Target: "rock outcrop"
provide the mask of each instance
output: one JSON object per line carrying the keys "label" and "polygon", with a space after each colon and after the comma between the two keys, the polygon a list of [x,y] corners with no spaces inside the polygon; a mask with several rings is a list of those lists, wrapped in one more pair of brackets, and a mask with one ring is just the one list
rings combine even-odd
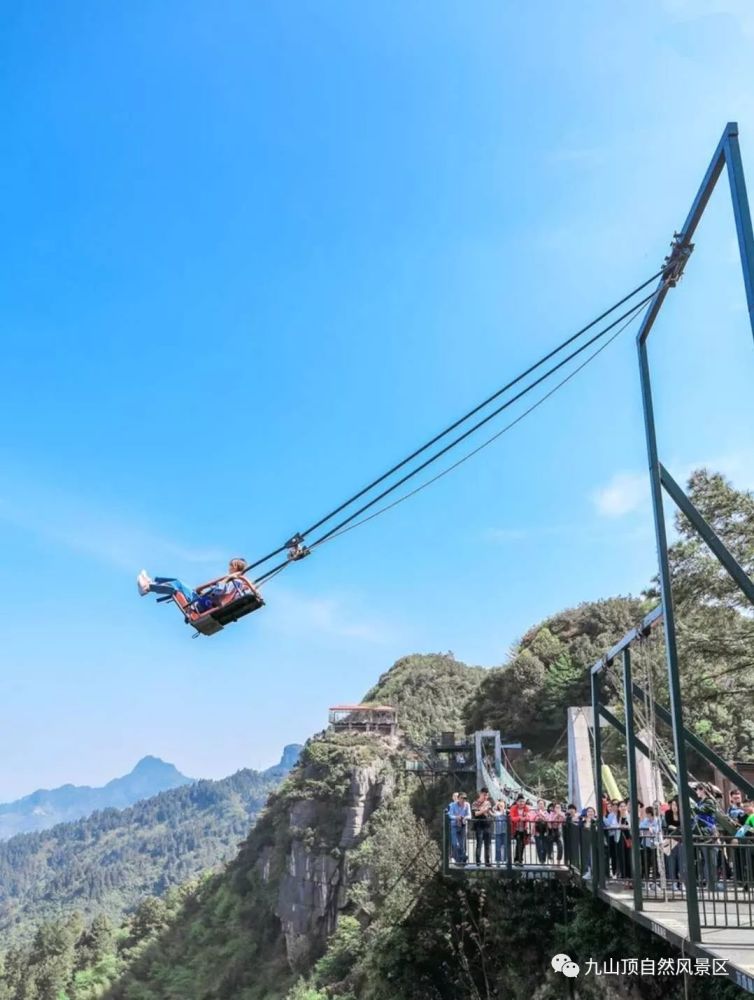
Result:
{"label": "rock outcrop", "polygon": [[[288,816],[290,841],[285,858],[285,868],[279,880],[275,912],[281,923],[289,963],[294,970],[307,968],[325,949],[327,938],[335,929],[339,912],[346,906],[349,884],[349,861],[352,850],[359,844],[369,817],[394,793],[395,774],[388,758],[390,749],[387,741],[371,736],[372,761],[352,766],[339,805],[313,797],[298,800],[291,805]],[[269,857],[260,857],[258,869],[266,879],[270,879]],[[316,764],[303,767],[302,777],[305,785],[307,779],[316,780]]]}

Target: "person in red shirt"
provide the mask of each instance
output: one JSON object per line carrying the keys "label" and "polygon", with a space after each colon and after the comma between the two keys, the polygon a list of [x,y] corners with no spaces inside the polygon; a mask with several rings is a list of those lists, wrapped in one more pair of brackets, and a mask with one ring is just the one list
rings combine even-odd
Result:
{"label": "person in red shirt", "polygon": [[532,815],[532,810],[527,806],[524,794],[519,794],[510,810],[510,825],[515,841],[515,849],[514,864],[523,864],[524,849],[527,842]]}

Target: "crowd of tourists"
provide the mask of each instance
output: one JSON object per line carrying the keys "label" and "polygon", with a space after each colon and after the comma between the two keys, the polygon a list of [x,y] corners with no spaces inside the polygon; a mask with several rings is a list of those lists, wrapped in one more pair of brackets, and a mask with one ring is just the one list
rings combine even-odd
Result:
{"label": "crowd of tourists", "polygon": [[[488,788],[482,788],[471,802],[464,792],[455,792],[447,809],[450,838],[450,864],[457,866],[474,865],[488,867],[514,865],[578,864],[586,877],[590,876],[597,811],[591,807],[580,810],[574,804],[529,799],[521,792],[494,801]],[[655,807],[638,802],[636,819],[627,800],[611,799],[604,794],[601,805],[605,873],[608,878],[627,881],[632,878],[634,837],[638,839],[642,879],[652,882],[665,877],[680,890],[685,876],[680,838],[681,822],[677,796]],[[701,783],[694,786],[693,831],[698,849],[699,878],[705,883],[734,878],[744,886],[754,881],[749,870],[754,859],[754,848],[745,855],[734,849],[735,843],[754,837],[754,801],[745,801],[739,789],[732,789],[726,805],[720,792],[712,786]]]}
{"label": "crowd of tourists", "polygon": [[[487,788],[482,788],[472,803],[463,791],[454,793],[448,811],[451,842],[451,864],[467,865],[469,842],[473,841],[476,864],[495,865],[507,865],[509,856],[513,864],[563,862],[565,857],[563,830],[565,824],[579,819],[574,805],[565,810],[561,803],[538,799],[536,805],[522,794],[510,798],[494,801]],[[590,823],[596,813],[592,808],[584,818],[585,823]]]}

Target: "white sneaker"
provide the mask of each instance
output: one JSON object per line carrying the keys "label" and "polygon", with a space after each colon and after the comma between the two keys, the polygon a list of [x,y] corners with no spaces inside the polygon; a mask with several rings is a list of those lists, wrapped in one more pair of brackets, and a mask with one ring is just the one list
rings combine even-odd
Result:
{"label": "white sneaker", "polygon": [[142,570],[137,577],[137,585],[140,596],[146,596],[149,592],[149,588],[152,583],[151,579],[145,570]]}

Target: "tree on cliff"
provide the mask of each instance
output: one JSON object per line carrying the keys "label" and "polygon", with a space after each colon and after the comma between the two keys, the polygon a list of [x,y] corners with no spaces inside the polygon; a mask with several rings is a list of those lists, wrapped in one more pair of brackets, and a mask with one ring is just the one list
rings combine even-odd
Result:
{"label": "tree on cliff", "polygon": [[566,710],[569,706],[590,704],[589,668],[617,638],[638,622],[649,606],[648,601],[631,598],[613,598],[607,600],[583,604],[553,616],[529,631],[514,649],[510,659],[503,667],[487,671],[476,696],[467,703],[466,725],[469,730],[488,728],[499,729],[508,738],[518,740],[535,753],[549,752],[566,725]]}
{"label": "tree on cliff", "polygon": [[483,668],[471,667],[455,659],[452,653],[439,654],[415,654],[399,659],[366,695],[364,700],[368,702],[385,702],[398,708],[400,729],[414,742],[422,744],[442,730],[464,731],[463,709],[466,703],[475,693],[487,673]]}

